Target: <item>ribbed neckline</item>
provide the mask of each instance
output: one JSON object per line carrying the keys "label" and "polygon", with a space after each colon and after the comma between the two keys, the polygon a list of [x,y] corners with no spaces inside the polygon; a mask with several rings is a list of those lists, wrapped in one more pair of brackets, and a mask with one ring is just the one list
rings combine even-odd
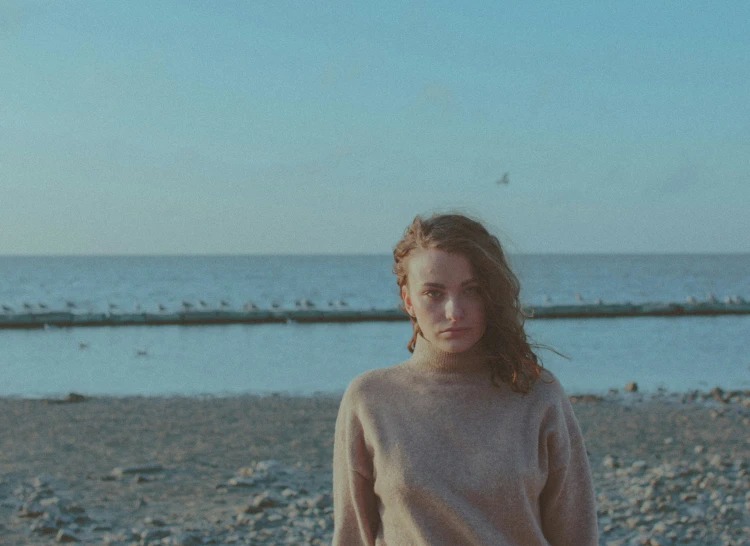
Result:
{"label": "ribbed neckline", "polygon": [[468,350],[460,353],[453,353],[442,351],[419,334],[416,341],[415,349],[412,355],[405,363],[408,369],[415,372],[448,379],[490,378],[491,372],[488,355],[481,343],[476,344]]}

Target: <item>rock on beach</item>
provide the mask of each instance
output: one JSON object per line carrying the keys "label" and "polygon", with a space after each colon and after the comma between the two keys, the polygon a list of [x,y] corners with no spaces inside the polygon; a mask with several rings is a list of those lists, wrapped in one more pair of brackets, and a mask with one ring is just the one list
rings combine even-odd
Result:
{"label": "rock on beach", "polygon": [[[239,396],[223,398],[87,398],[84,404],[46,404],[38,400],[0,399],[0,427],[25,433],[0,435],[0,531],[5,545],[36,545],[66,542],[119,545],[142,544],[180,545],[219,544],[329,544],[332,536],[331,456],[338,397]],[[646,395],[638,392],[572,398],[587,445],[597,496],[600,544],[612,546],[669,544],[728,545],[750,544],[750,435],[750,395],[712,391],[704,393]]]}

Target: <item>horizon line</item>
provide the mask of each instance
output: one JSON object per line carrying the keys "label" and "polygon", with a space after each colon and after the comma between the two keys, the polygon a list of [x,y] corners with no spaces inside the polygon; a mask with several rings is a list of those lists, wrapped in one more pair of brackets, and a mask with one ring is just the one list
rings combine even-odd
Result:
{"label": "horizon line", "polygon": [[[172,258],[183,257],[333,257],[356,256],[390,256],[392,252],[306,252],[256,253],[250,252],[248,253],[132,253],[88,254],[0,254],[0,258],[151,258],[168,257]],[[612,252],[596,251],[587,251],[563,252],[506,252],[511,256],[708,256],[729,255],[733,256],[750,255],[750,251],[694,251],[690,252],[672,251],[616,251]]]}

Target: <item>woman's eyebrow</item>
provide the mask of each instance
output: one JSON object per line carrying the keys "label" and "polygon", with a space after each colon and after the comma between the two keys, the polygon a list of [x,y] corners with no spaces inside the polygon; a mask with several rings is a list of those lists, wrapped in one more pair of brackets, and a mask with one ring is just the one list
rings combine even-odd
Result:
{"label": "woman's eyebrow", "polygon": [[[430,282],[424,282],[423,285],[424,287],[441,288],[445,288],[445,285],[441,284],[442,283]],[[467,285],[474,284],[478,284],[478,282],[473,278],[467,280],[462,282],[461,285],[462,287]]]}

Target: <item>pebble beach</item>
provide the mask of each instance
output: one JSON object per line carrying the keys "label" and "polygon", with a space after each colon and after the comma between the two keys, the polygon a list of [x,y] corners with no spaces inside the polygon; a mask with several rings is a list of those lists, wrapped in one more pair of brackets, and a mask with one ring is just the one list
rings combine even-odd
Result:
{"label": "pebble beach", "polygon": [[[129,397],[119,398],[72,395],[60,400],[0,398],[0,543],[10,545],[36,545],[67,542],[121,545],[146,544],[181,545],[218,544],[329,544],[332,536],[331,464],[334,424],[339,401],[337,396]],[[597,495],[600,544],[609,546],[685,544],[696,545],[750,545],[750,392],[714,390],[710,392],[640,394],[636,392],[613,392],[605,396],[571,396],[587,445]]]}

